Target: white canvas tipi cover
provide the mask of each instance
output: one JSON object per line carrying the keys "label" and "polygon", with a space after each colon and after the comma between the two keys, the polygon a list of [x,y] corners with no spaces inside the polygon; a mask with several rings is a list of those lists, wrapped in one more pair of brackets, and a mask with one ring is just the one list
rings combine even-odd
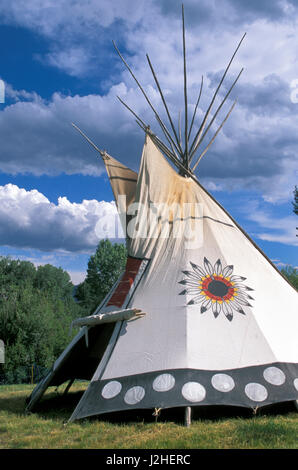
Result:
{"label": "white canvas tipi cover", "polygon": [[[130,307],[141,308],[147,315],[140,320],[117,322],[104,354],[88,387],[71,418],[75,419],[119,410],[141,408],[164,408],[182,406],[222,404],[255,407],[298,398],[298,294],[220,205],[194,180],[177,175],[147,135],[137,182],[134,203],[127,208],[130,216],[127,241],[129,256],[125,273],[102,307],[101,311]],[[188,231],[181,233],[180,228],[188,226]]]}

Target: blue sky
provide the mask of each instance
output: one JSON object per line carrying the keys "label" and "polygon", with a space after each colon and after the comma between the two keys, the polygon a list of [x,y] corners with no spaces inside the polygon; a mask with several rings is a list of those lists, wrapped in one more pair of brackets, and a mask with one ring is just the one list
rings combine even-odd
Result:
{"label": "blue sky", "polygon": [[[133,119],[117,100],[118,94],[156,129],[152,113],[113,49],[112,38],[116,41],[157,108],[164,114],[146,59],[147,51],[157,72],[175,121],[183,104],[183,83],[181,21],[181,3],[175,0],[108,0],[81,2],[73,0],[50,1],[33,0],[0,2],[0,38],[1,48],[0,77],[5,83],[5,103],[0,103],[0,254],[29,260],[37,264],[51,263],[68,270],[75,284],[84,278],[89,257],[94,252],[98,239],[95,227],[100,219],[104,225],[115,218],[115,207],[111,190],[102,163],[94,151],[70,125],[74,121],[103,149],[137,171],[140,159],[144,137]],[[297,54],[298,5],[291,0],[199,0],[185,0],[189,97],[190,107],[194,107],[202,74],[204,78],[203,96],[198,114],[198,124],[205,111],[220,77],[243,33],[248,32],[224,85],[223,94],[243,66],[244,72],[217,120],[217,126],[237,96],[237,105],[216,141],[197,168],[196,174],[203,184],[243,227],[271,259],[280,267],[289,264],[298,267],[296,227],[298,220],[292,211],[293,190],[298,181],[298,105],[293,98],[293,80],[298,79]]]}

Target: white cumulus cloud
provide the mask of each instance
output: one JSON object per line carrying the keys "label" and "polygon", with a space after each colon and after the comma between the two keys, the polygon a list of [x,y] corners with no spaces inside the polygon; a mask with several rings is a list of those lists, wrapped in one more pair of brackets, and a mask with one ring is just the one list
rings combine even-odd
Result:
{"label": "white cumulus cloud", "polygon": [[265,241],[278,242],[284,244],[295,246],[298,246],[297,228],[297,216],[293,215],[278,217],[274,216],[272,212],[268,210],[260,209],[258,203],[254,202],[248,205],[249,209],[249,214],[247,218],[255,223],[256,232],[254,233],[255,237]]}
{"label": "white cumulus cloud", "polygon": [[35,248],[43,251],[90,252],[95,248],[101,238],[120,238],[122,234],[118,220],[117,210],[114,202],[110,202],[91,200],[84,200],[80,203],[72,203],[65,197],[59,197],[57,204],[52,203],[42,194],[36,190],[27,191],[11,183],[0,187],[0,244],[21,248]]}

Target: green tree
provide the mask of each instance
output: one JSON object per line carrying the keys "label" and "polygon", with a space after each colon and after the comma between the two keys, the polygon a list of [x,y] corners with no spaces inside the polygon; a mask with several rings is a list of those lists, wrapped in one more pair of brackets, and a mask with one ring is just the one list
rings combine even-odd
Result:
{"label": "green tree", "polygon": [[92,313],[98,305],[108,293],[111,288],[125,268],[127,256],[127,251],[125,245],[116,243],[112,244],[108,239],[99,241],[95,254],[91,256],[88,263],[87,276],[84,282],[78,286],[76,296],[82,305],[87,309],[89,313]]}
{"label": "green tree", "polygon": [[12,382],[27,381],[32,365],[37,365],[43,368],[48,368],[60,354],[70,340],[69,333],[69,325],[74,318],[82,315],[82,310],[73,297],[73,287],[69,275],[60,268],[49,265],[36,268],[32,263],[0,257],[0,338],[5,342],[5,363],[1,370],[7,381]]}
{"label": "green tree", "polygon": [[41,266],[40,265],[37,269],[34,286],[41,291],[51,293],[51,295],[56,294],[59,298],[67,300],[72,297],[73,289],[74,287],[71,281],[69,274],[61,268],[58,268],[49,264]]}
{"label": "green tree", "polygon": [[281,270],[282,274],[286,277],[296,290],[298,290],[298,269],[294,267],[289,265],[287,266]]}

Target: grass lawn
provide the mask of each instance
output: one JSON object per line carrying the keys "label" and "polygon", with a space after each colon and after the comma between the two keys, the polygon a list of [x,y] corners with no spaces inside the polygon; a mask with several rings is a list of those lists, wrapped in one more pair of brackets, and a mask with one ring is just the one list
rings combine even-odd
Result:
{"label": "grass lawn", "polygon": [[0,449],[56,449],[60,448],[89,449],[256,449],[298,449],[298,414],[292,402],[282,404],[262,409],[254,416],[251,410],[235,408],[199,407],[195,410],[191,427],[187,428],[183,426],[184,409],[164,410],[156,423],[151,410],[133,413],[119,414],[82,420],[65,425],[86,386],[85,382],[77,382],[73,386],[67,396],[62,397],[63,385],[59,396],[52,388],[45,396],[34,414],[25,415],[24,410],[26,397],[31,393],[33,385],[18,385],[0,386]]}

